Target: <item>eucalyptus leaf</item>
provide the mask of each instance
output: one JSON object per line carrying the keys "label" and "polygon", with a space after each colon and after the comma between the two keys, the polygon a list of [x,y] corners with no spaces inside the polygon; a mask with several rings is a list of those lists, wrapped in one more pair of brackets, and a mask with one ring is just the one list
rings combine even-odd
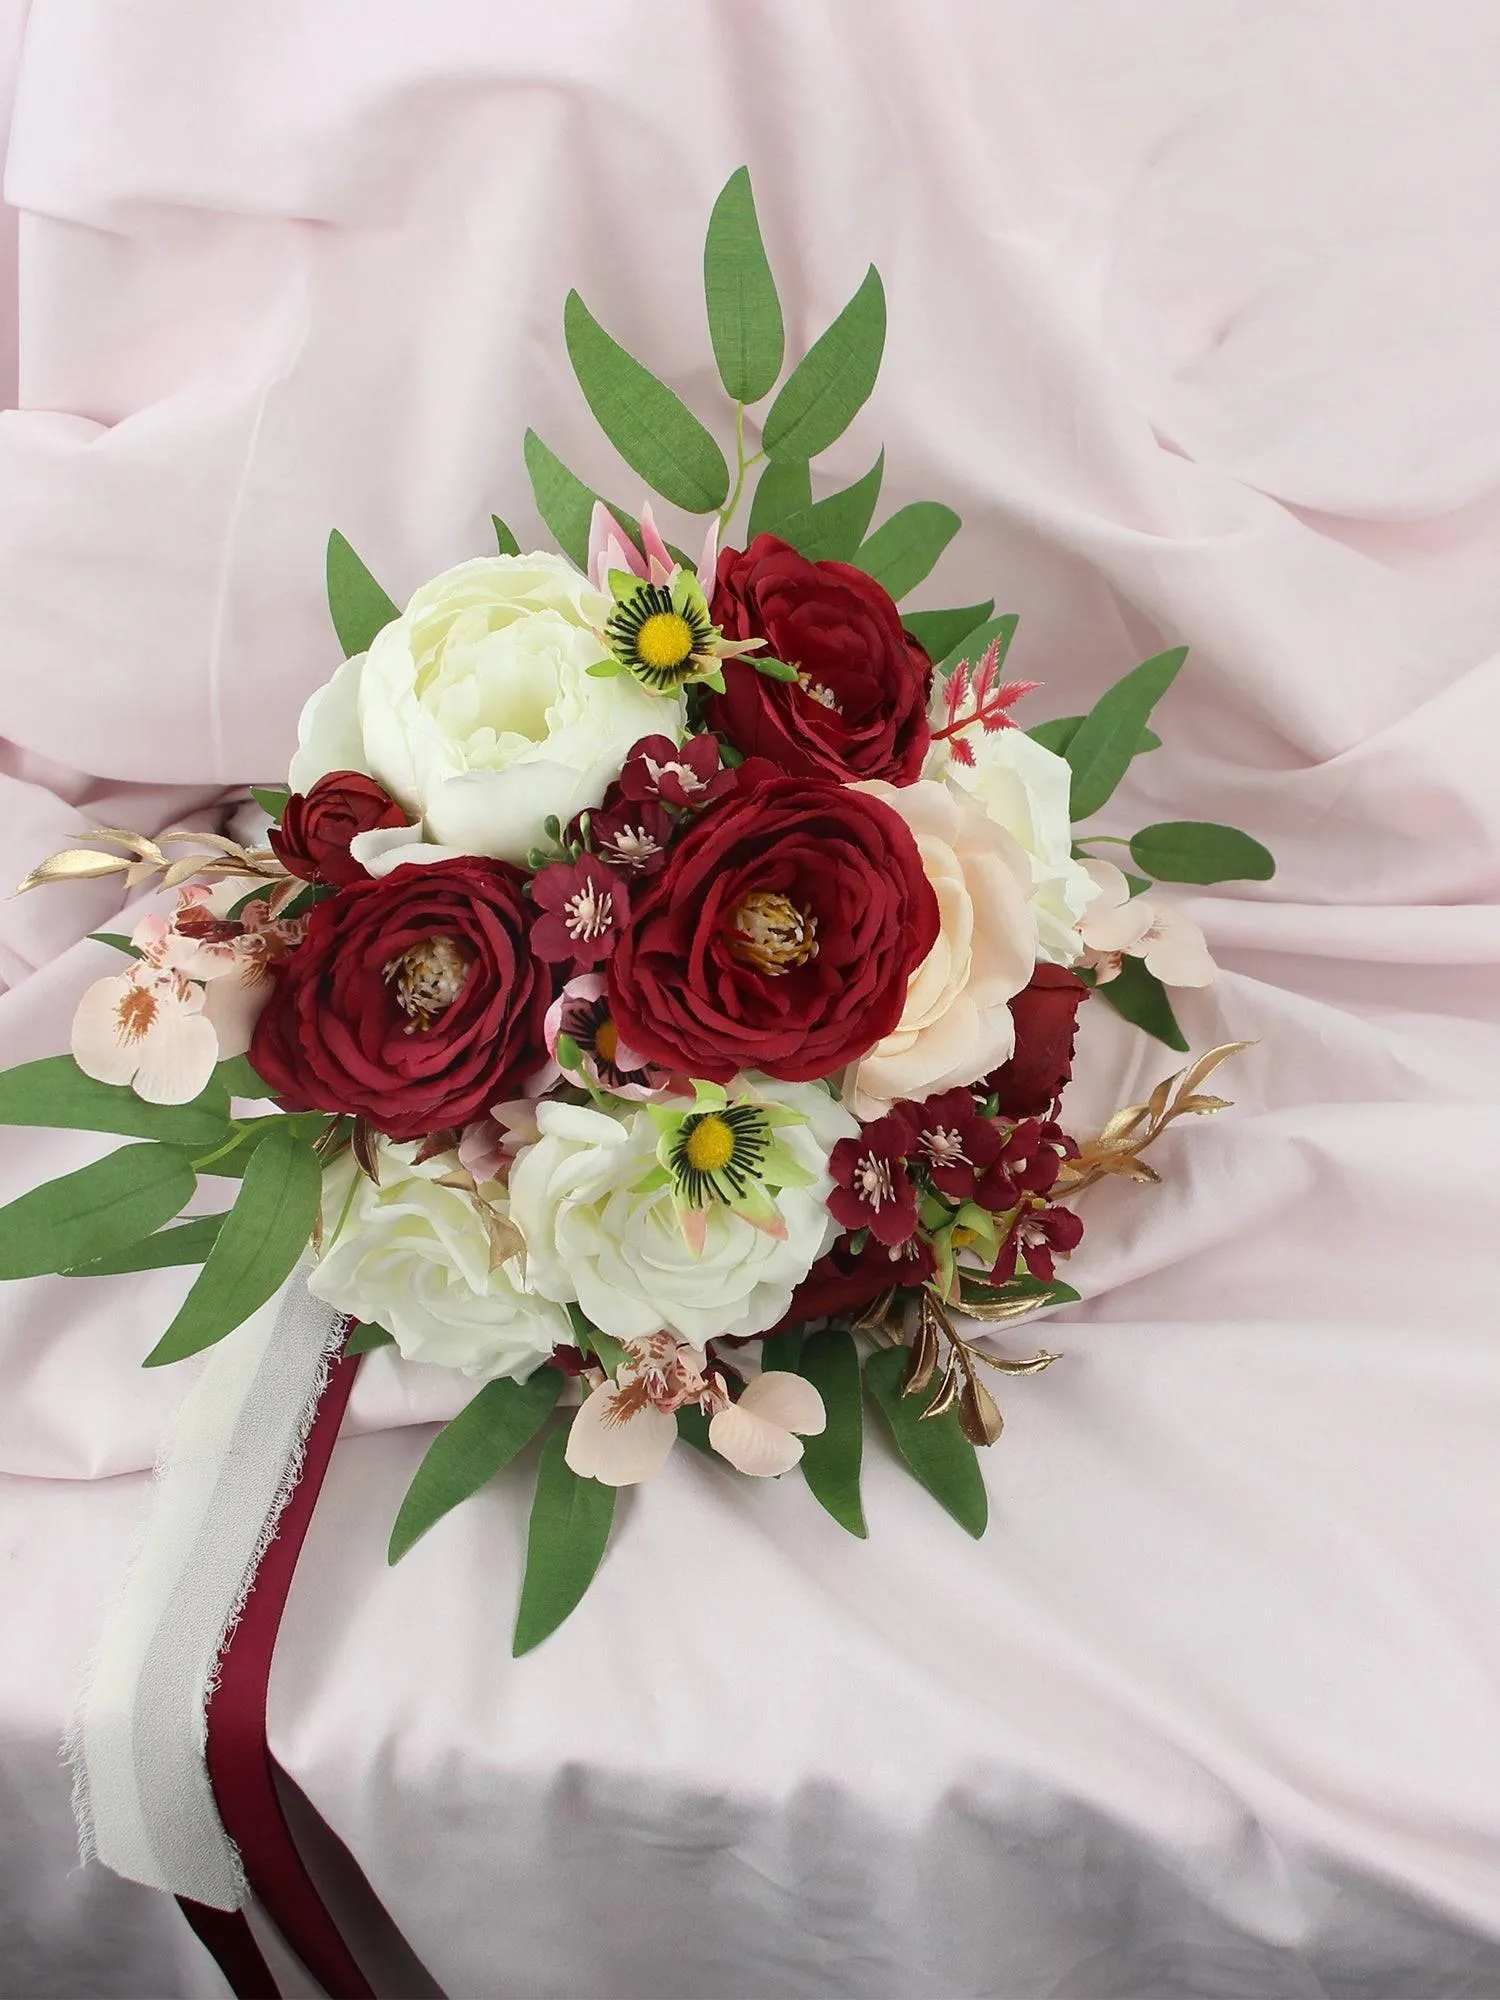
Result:
{"label": "eucalyptus leaf", "polygon": [[568,1430],[560,1427],[549,1437],[543,1451],[530,1521],[526,1564],[513,1641],[513,1655],[520,1658],[560,1626],[582,1599],[602,1560],[613,1519],[616,1489],[574,1474],[564,1462]]}
{"label": "eucalyptus leaf", "polygon": [[[1056,754],[1063,755],[1084,719],[1081,714],[1054,718],[1036,725],[1027,732],[1033,739]],[[1139,756],[1161,747],[1161,738],[1149,728],[1143,728],[1133,754]]]}
{"label": "eucalyptus leaf", "polygon": [[862,1385],[859,1355],[852,1336],[841,1327],[808,1334],[801,1351],[798,1371],[821,1395],[828,1421],[823,1433],[803,1438],[802,1472],[813,1495],[835,1521],[859,1539],[868,1536],[859,1493],[863,1443]]}
{"label": "eucalyptus leaf", "polygon": [[[559,547],[580,569],[587,569],[590,529],[593,507],[599,496],[572,473],[533,430],[525,431],[523,451],[537,510]],[[634,542],[639,542],[639,521],[606,501],[609,511]]]}
{"label": "eucalyptus leaf", "polygon": [[569,293],[564,312],[565,342],[578,382],[597,421],[625,462],[662,497],[691,513],[707,513],[721,507],[729,492],[730,474],[723,452],[704,426],[675,393],[617,343],[595,319],[576,290]]}
{"label": "eucalyptus leaf", "polygon": [[521,554],[519,544],[513,532],[501,517],[492,514],[491,518],[499,555],[514,556]]}
{"label": "eucalyptus leaf", "polygon": [[1189,1043],[1177,1021],[1166,989],[1140,958],[1124,954],[1118,975],[1114,979],[1095,983],[1094,992],[1125,1019],[1153,1036],[1175,1051],[1187,1052]]}
{"label": "eucalyptus leaf", "polygon": [[438,1433],[424,1457],[400,1507],[389,1541],[388,1561],[394,1565],[439,1518],[478,1491],[523,1449],[553,1412],[564,1380],[559,1370],[543,1365],[524,1384],[505,1379],[489,1382]]}
{"label": "eucalyptus leaf", "polygon": [[752,501],[746,533],[747,544],[761,533],[783,534],[783,525],[786,520],[809,509],[812,503],[810,472],[806,462],[795,460],[773,461],[766,464],[758,480]]}
{"label": "eucalyptus leaf", "polygon": [[784,326],[777,290],[764,247],[747,168],[742,166],[732,175],[721,192],[712,211],[704,251],[704,288],[710,336],[721,380],[729,396],[743,404],[755,404],[774,387],[784,359]]}
{"label": "eucalyptus leaf", "polygon": [[226,1218],[203,1268],[174,1319],[145,1362],[145,1366],[162,1366],[204,1349],[231,1332],[274,1295],[298,1263],[317,1220],[321,1190],[321,1166],[307,1139],[291,1119],[277,1118],[247,1163],[239,1196]]}
{"label": "eucalyptus leaf", "polygon": [[154,1232],[128,1248],[69,1268],[63,1275],[74,1277],[105,1277],[143,1270],[203,1263],[212,1248],[224,1220],[222,1213],[195,1218]]}
{"label": "eucalyptus leaf", "polygon": [[273,822],[279,822],[287,802],[291,795],[290,788],[284,785],[274,786],[251,785],[250,790],[255,801]]}
{"label": "eucalyptus leaf", "polygon": [[1155,706],[1173,682],[1187,657],[1187,647],[1177,647],[1147,660],[1111,687],[1085,716],[1063,752],[1072,768],[1071,817],[1075,825],[1101,809],[1112,795],[1139,748],[1141,736]]}
{"label": "eucalyptus leaf", "polygon": [[1205,822],[1183,821],[1152,824],[1138,832],[1129,843],[1132,856],[1140,869],[1157,880],[1207,885],[1233,879],[1268,880],[1275,874],[1275,862],[1269,850],[1251,836],[1229,826]]}
{"label": "eucalyptus leaf", "polygon": [[326,558],[326,589],[332,622],[346,658],[365,652],[379,631],[400,615],[397,606],[381,587],[344,536],[336,530],[329,535]]}
{"label": "eucalyptus leaf", "polygon": [[909,1356],[906,1348],[899,1346],[875,1350],[865,1364],[866,1385],[885,1418],[908,1470],[975,1539],[984,1535],[988,1520],[988,1498],[974,1445],[963,1435],[956,1406],[931,1419],[922,1415],[928,1396],[902,1397],[901,1384]]}
{"label": "eucalyptus leaf", "polygon": [[179,1214],[194,1191],[195,1179],[187,1153],[178,1147],[149,1143],[126,1146],[87,1166],[30,1191],[0,1209],[0,1278],[11,1279],[69,1271],[94,1259],[110,1257],[131,1247]]}
{"label": "eucalyptus leaf", "polygon": [[903,626],[923,647],[931,659],[940,660],[954,649],[962,646],[977,627],[991,618],[994,610],[994,599],[981,604],[945,609],[905,613],[902,619]]}
{"label": "eucalyptus leaf", "polygon": [[101,943],[136,960],[141,960],[145,956],[127,935],[103,932],[88,934],[89,940]]}
{"label": "eucalyptus leaf", "polygon": [[354,1357],[375,1351],[382,1347],[395,1344],[393,1338],[385,1329],[374,1323],[359,1323],[354,1326],[345,1342],[344,1353],[346,1357]]}
{"label": "eucalyptus leaf", "polygon": [[854,483],[786,517],[777,532],[810,561],[853,561],[873,514],[883,477],[884,455],[883,449],[868,473]]}
{"label": "eucalyptus leaf", "polygon": [[254,1069],[247,1054],[242,1054],[219,1061],[214,1072],[214,1080],[227,1096],[253,1100],[266,1100],[270,1094],[269,1087]]}
{"label": "eucalyptus leaf", "polygon": [[853,297],[793,370],[767,413],[762,433],[763,447],[771,459],[810,461],[842,435],[873,390],[883,354],[886,330],[886,304],[882,282],[873,264]]}
{"label": "eucalyptus leaf", "polygon": [[925,579],[961,526],[960,517],[951,508],[933,501],[917,501],[904,506],[886,520],[858,549],[852,560],[876,580],[898,601]]}
{"label": "eucalyptus leaf", "polygon": [[90,1130],[153,1139],[190,1148],[212,1145],[228,1136],[228,1111],[222,1095],[178,1105],[159,1105],[146,1102],[127,1086],[101,1083],[85,1075],[69,1054],[43,1058],[0,1072],[0,1124]]}

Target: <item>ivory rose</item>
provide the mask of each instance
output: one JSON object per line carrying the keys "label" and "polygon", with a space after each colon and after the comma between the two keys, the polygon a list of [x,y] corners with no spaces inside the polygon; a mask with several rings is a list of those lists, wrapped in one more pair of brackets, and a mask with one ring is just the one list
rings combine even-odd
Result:
{"label": "ivory rose", "polygon": [[861,1120],[877,1119],[894,1101],[920,1099],[987,1073],[1009,1058],[1014,1044],[1014,1025],[1008,1002],[1030,982],[1037,955],[1037,925],[1030,903],[1031,879],[1026,855],[1012,835],[993,822],[978,802],[940,783],[925,780],[902,788],[874,781],[855,788],[878,797],[904,819],[915,838],[925,874],[936,895],[941,916],[938,939],[910,977],[901,1020],[846,1074],[844,1099]]}

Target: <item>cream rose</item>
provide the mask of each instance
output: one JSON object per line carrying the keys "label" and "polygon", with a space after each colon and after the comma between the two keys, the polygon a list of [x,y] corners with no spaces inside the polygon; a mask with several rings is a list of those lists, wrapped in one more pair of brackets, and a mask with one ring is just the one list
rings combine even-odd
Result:
{"label": "cream rose", "polygon": [[1072,964],[1084,949],[1076,926],[1095,891],[1083,866],[1073,858],[1070,807],[1071,770],[1066,761],[1016,727],[987,733],[975,727],[962,736],[975,761],[967,765],[952,757],[948,741],[934,739],[923,775],[941,780],[978,800],[992,820],[1014,837],[1026,854],[1030,875],[1030,902],[1037,921],[1038,956],[1055,963]]}
{"label": "cream rose", "polygon": [[649,1106],[621,1107],[617,1113],[545,1101],[537,1108],[541,1139],[519,1155],[510,1180],[512,1215],[528,1242],[528,1277],[548,1299],[577,1302],[595,1325],[619,1340],[641,1340],[664,1329],[699,1346],[717,1336],[761,1333],[784,1317],[794,1289],[840,1232],[825,1203],[832,1186],[827,1157],[839,1139],[856,1135],[857,1123],[819,1085],[776,1082],[758,1077],[741,1078],[728,1093],[734,1103],[761,1102],[798,1113],[798,1122],[778,1127],[775,1140],[807,1174],[806,1185],[781,1187],[773,1196],[784,1233],[778,1236],[718,1203],[708,1210],[701,1250],[691,1247],[672,1193],[658,1169],[659,1132]]}
{"label": "cream rose", "polygon": [[1037,924],[1030,905],[1030,871],[1022,848],[974,799],[941,783],[925,780],[900,789],[875,780],[856,787],[883,800],[908,823],[939,903],[942,929],[934,946],[910,978],[905,1009],[897,1027],[846,1073],[844,1099],[860,1119],[874,1119],[897,1099],[920,1099],[985,1075],[1010,1057],[1015,1041],[1009,999],[1030,982],[1037,955]]}
{"label": "cream rose", "polygon": [[521,862],[543,839],[543,822],[554,814],[564,824],[582,809],[597,806],[636,740],[650,734],[681,734],[681,701],[648,693],[629,675],[596,679],[588,671],[608,656],[597,634],[612,604],[560,555],[540,554],[471,559],[418,589],[403,614],[379,632],[367,653],[347,662],[304,708],[289,782],[303,792],[330,769],[358,769],[378,779],[421,825],[415,837],[386,833],[365,860],[380,873],[402,860],[436,858],[431,848]]}
{"label": "cream rose", "polygon": [[[460,1165],[452,1152],[416,1164],[416,1143],[397,1145],[381,1139],[376,1150],[381,1182],[371,1182],[347,1152],[325,1174],[323,1201],[325,1246],[308,1282],[313,1294],[354,1317],[384,1326],[406,1359],[450,1367],[481,1381],[504,1376],[524,1382],[557,1344],[573,1338],[566,1310],[532,1290],[523,1253],[495,1262],[485,1216],[473,1197],[459,1187],[438,1185]],[[483,1188],[493,1214],[505,1219],[505,1193],[493,1182]]]}

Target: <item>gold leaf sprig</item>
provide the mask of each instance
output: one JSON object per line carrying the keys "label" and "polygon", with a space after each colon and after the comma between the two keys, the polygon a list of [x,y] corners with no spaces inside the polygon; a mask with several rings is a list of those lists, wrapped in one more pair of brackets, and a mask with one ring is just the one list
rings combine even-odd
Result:
{"label": "gold leaf sprig", "polygon": [[1230,1107],[1231,1100],[1201,1093],[1199,1087],[1227,1058],[1253,1044],[1242,1041],[1217,1046],[1156,1086],[1147,1103],[1128,1106],[1114,1113],[1096,1138],[1083,1143],[1076,1157],[1064,1160],[1053,1192],[1057,1197],[1070,1198],[1111,1175],[1122,1175],[1137,1182],[1158,1183],[1161,1176],[1139,1156],[1179,1116],[1211,1113]]}
{"label": "gold leaf sprig", "polygon": [[926,1289],[920,1296],[916,1328],[901,1391],[904,1397],[926,1393],[942,1365],[937,1391],[918,1421],[935,1418],[956,1405],[962,1431],[975,1446],[994,1444],[1003,1432],[1003,1416],[989,1388],[980,1377],[976,1363],[1008,1375],[1035,1375],[1059,1357],[1043,1349],[1027,1360],[1013,1360],[987,1352],[959,1336],[944,1306]]}
{"label": "gold leaf sprig", "polygon": [[[19,884],[15,894],[50,884],[100,879],[120,873],[128,890],[160,876],[163,888],[175,888],[196,877],[248,876],[294,885],[291,895],[305,886],[292,877],[270,848],[248,849],[223,835],[188,829],[169,829],[154,840],[126,829],[98,828],[79,837],[86,841],[104,844],[66,849],[39,864]],[[195,842],[201,851],[173,858],[163,850],[166,846]],[[123,854],[109,852],[110,847],[123,848]]]}

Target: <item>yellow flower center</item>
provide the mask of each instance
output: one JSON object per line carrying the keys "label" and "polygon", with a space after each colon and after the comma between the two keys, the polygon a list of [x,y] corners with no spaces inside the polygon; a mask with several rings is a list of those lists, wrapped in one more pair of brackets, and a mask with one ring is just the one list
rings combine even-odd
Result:
{"label": "yellow flower center", "polygon": [[642,625],[636,639],[636,650],[639,658],[645,665],[658,670],[676,667],[688,658],[693,649],[693,632],[686,619],[675,612],[658,612],[647,618]]}
{"label": "yellow flower center", "polygon": [[618,1029],[613,1021],[606,1019],[599,1026],[594,1035],[594,1047],[596,1055],[605,1062],[612,1065],[616,1062],[618,1047]]}
{"label": "yellow flower center", "polygon": [[816,919],[811,911],[801,908],[780,892],[754,892],[742,901],[732,916],[733,934],[729,948],[737,959],[773,977],[810,962],[817,954]]}
{"label": "yellow flower center", "polygon": [[976,1232],[967,1226],[959,1225],[954,1228],[951,1235],[951,1245],[954,1249],[959,1250],[966,1248],[973,1244],[976,1239]]}
{"label": "yellow flower center", "polygon": [[735,1151],[735,1135],[730,1126],[721,1118],[713,1114],[703,1115],[685,1137],[683,1150],[689,1165],[698,1173],[715,1174],[730,1163]]}

